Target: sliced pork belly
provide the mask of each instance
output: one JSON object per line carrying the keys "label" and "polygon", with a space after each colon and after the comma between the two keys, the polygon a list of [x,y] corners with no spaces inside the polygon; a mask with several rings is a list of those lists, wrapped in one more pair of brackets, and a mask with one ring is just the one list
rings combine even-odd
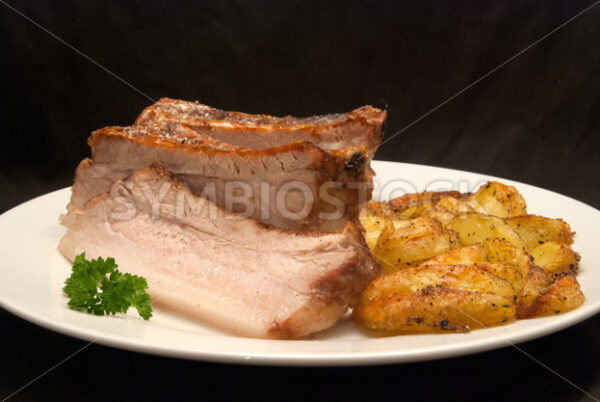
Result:
{"label": "sliced pork belly", "polygon": [[87,258],[114,256],[122,271],[144,276],[148,280],[150,293],[154,304],[244,336],[279,338],[296,338],[330,327],[356,302],[361,291],[380,271],[355,224],[349,223],[340,231],[333,233],[313,233],[281,230],[226,211],[204,198],[195,195],[163,168],[155,165],[135,173],[128,179],[116,182],[109,192],[91,199],[79,213],[75,222],[61,240],[59,250],[71,262],[77,254],[85,251]]}
{"label": "sliced pork belly", "polygon": [[183,123],[200,132],[223,142],[252,149],[265,149],[300,141],[311,142],[324,149],[341,149],[360,146],[365,146],[371,158],[382,137],[382,126],[386,117],[386,112],[370,106],[364,106],[345,114],[333,114],[300,118],[288,116],[284,117],[277,117],[265,115],[254,115],[237,112],[227,112],[199,103],[163,98],[144,110],[134,122],[139,125],[150,124],[168,124],[174,122]]}
{"label": "sliced pork belly", "polygon": [[196,193],[203,194],[222,207],[279,227],[289,229],[332,231],[342,228],[348,220],[355,220],[363,204],[371,198],[372,186],[372,174],[364,147],[325,151],[310,143],[300,142],[263,150],[252,150],[226,144],[201,134],[184,125],[173,123],[167,132],[152,126],[108,127],[94,132],[88,141],[94,158],[82,161],[76,171],[71,200],[67,208],[70,215],[62,221],[68,226],[73,219],[72,212],[82,208],[86,201],[109,190],[112,183],[154,163],[159,163],[188,185]]}

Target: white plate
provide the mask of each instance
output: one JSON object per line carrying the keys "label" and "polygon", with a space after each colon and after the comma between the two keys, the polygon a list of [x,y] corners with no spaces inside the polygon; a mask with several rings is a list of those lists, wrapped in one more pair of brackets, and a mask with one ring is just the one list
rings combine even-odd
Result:
{"label": "white plate", "polygon": [[[145,322],[133,313],[120,317],[99,317],[69,310],[61,290],[64,281],[70,272],[70,265],[57,251],[56,246],[65,229],[58,222],[58,215],[63,212],[70,194],[70,189],[60,190],[24,203],[0,216],[0,243],[3,249],[0,253],[0,306],[27,320],[50,329],[82,339],[125,349],[168,356],[222,362],[287,365],[358,365],[427,360],[467,354],[501,347],[546,335],[577,323],[600,311],[600,248],[597,243],[600,236],[600,211],[570,198],[528,185],[502,180],[517,187],[527,200],[529,212],[551,217],[563,217],[577,233],[575,249],[582,254],[581,271],[578,277],[586,298],[585,304],[575,311],[551,317],[520,321],[500,327],[478,330],[465,334],[412,335],[386,337],[375,337],[345,319],[333,328],[306,340],[282,341],[251,339],[235,337],[158,310],[149,322]],[[425,166],[375,161],[372,165],[377,173],[375,198],[384,199],[410,191],[457,189],[463,191],[473,190],[490,177],[472,173]]]}

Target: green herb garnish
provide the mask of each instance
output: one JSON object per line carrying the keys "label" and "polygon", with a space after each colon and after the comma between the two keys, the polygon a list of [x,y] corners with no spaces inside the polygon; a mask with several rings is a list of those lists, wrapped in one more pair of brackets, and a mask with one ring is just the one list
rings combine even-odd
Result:
{"label": "green herb garnish", "polygon": [[116,269],[118,266],[112,257],[105,260],[100,257],[95,260],[85,260],[85,253],[82,253],[75,258],[70,277],[65,281],[64,292],[70,299],[67,304],[71,309],[97,315],[124,313],[132,306],[136,308],[139,314],[144,320],[148,320],[152,315],[152,310],[150,297],[145,291],[148,287],[146,279],[129,273],[122,273]]}

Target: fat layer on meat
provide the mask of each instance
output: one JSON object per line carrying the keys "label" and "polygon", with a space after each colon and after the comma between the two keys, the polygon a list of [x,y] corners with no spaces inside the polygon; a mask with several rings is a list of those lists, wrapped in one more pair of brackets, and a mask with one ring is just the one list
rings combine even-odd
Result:
{"label": "fat layer on meat", "polygon": [[205,198],[196,195],[162,167],[153,165],[135,173],[125,180],[117,180],[108,192],[92,198],[76,215],[76,219],[60,242],[59,250],[71,262],[77,254],[86,251],[86,258],[114,257],[121,270],[146,277],[154,306],[169,309],[243,336],[278,338],[296,338],[330,327],[356,302],[362,290],[381,270],[366,247],[358,227],[349,221],[342,230],[332,233],[305,232],[282,230],[224,210]]}

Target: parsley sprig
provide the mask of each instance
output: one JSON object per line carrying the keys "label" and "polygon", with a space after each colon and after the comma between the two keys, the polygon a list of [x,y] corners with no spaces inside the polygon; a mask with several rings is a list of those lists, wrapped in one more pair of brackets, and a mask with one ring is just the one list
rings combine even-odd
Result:
{"label": "parsley sprig", "polygon": [[100,257],[94,260],[85,260],[85,253],[81,253],[75,258],[70,277],[65,281],[64,292],[70,299],[67,304],[71,309],[97,315],[126,313],[130,306],[135,307],[142,318],[147,321],[152,315],[152,310],[150,297],[145,291],[148,287],[146,279],[129,273],[122,273],[117,270],[118,266],[113,258],[104,259]]}

